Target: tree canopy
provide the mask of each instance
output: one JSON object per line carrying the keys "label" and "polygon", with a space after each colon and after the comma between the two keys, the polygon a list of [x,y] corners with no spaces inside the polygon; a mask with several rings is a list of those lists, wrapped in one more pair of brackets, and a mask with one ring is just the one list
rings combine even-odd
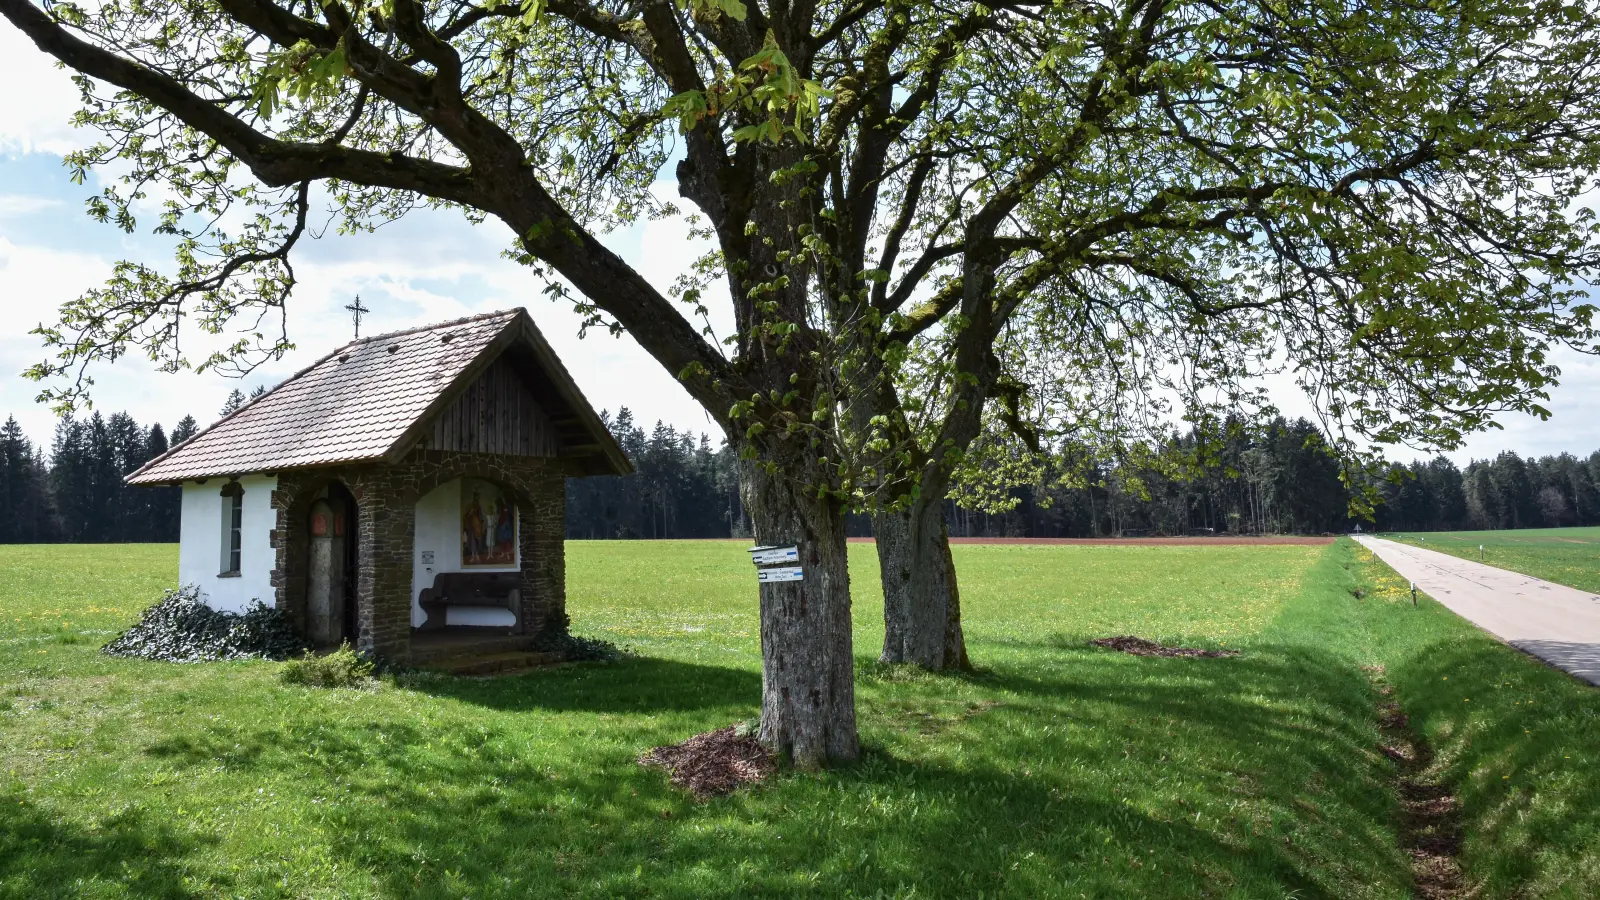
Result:
{"label": "tree canopy", "polygon": [[[81,120],[109,137],[69,160],[77,172],[120,158],[135,171],[93,206],[94,214],[133,228],[133,200],[160,184],[166,210],[156,227],[181,238],[175,272],[133,260],[45,334],[62,355],[35,371],[43,377],[138,348],[173,366],[237,363],[282,348],[287,336],[260,327],[210,359],[186,359],[176,338],[183,315],[220,329],[243,313],[280,310],[294,282],[289,253],[304,235],[313,182],[324,182],[347,228],[367,228],[425,202],[507,220],[527,257],[568,277],[595,322],[628,329],[727,425],[748,414],[763,340],[822,325],[836,336],[869,327],[878,354],[943,322],[953,370],[979,372],[996,334],[1031,299],[1071,307],[1062,318],[1092,336],[1159,335],[1214,334],[1217,348],[1273,338],[1331,410],[1381,438],[1440,437],[1504,408],[1533,408],[1551,377],[1548,346],[1592,340],[1587,306],[1573,305],[1572,280],[1595,266],[1592,215],[1574,209],[1596,164],[1595,12],[1589,4],[1313,2],[1287,9],[1261,2],[779,3],[695,2],[339,3],[303,8],[260,0],[5,4],[6,15],[46,50],[87,76]],[[594,240],[595,232],[664,209],[649,184],[675,160],[679,189],[709,222],[721,252],[700,271],[729,274],[739,328],[730,354],[707,342],[685,315],[703,296],[691,287],[678,307]],[[916,401],[959,400],[950,384]]]}

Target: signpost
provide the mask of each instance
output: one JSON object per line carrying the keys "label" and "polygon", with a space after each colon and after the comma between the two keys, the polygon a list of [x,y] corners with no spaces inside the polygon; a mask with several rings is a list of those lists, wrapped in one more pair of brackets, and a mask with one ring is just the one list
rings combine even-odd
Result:
{"label": "signpost", "polygon": [[758,570],[758,583],[798,582],[803,580],[803,569],[797,565],[787,567],[772,567]]}
{"label": "signpost", "polygon": [[758,567],[758,584],[803,581],[804,575],[803,569],[799,564],[799,555],[797,546],[757,546],[749,549],[752,563]]}
{"label": "signpost", "polygon": [[749,549],[752,563],[758,566],[775,565],[790,563],[798,563],[799,559],[797,546],[757,546]]}

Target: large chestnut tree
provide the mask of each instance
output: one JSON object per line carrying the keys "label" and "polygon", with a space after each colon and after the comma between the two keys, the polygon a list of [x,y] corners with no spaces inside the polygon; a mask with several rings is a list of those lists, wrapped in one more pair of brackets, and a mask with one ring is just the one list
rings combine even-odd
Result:
{"label": "large chestnut tree", "polygon": [[[967,659],[941,507],[953,473],[982,427],[988,403],[1023,431],[1032,390],[1016,358],[1076,361],[1151,346],[1159,369],[1221,367],[1218,384],[1242,370],[1220,361],[1261,354],[1293,364],[1332,414],[1385,440],[1473,425],[1501,409],[1537,409],[1555,345],[1589,346],[1591,311],[1576,292],[1595,264],[1592,218],[1577,207],[1596,164],[1597,51],[1594,4],[1375,0],[999,0],[989,3],[874,0],[111,0],[77,3],[0,0],[0,15],[83,79],[81,122],[107,137],[68,160],[79,170],[115,162],[128,176],[93,205],[94,214],[134,228],[132,201],[159,186],[159,229],[178,240],[174,265],[130,260],[43,331],[53,355],[33,371],[64,405],[77,398],[86,367],[138,351],[169,367],[242,365],[282,350],[286,335],[265,329],[204,360],[185,359],[177,341],[185,318],[217,330],[280,312],[293,295],[292,255],[315,205],[329,203],[347,228],[369,228],[424,203],[507,224],[526,265],[560,275],[591,324],[627,331],[706,408],[744,457],[744,487],[758,542],[801,546],[804,581],[761,586],[762,740],[808,767],[858,756],[843,513],[854,505],[874,510],[885,591],[885,659],[944,669]],[[717,246],[669,294],[650,285],[596,236],[661,208],[648,186],[665,165]],[[719,342],[698,325],[709,280],[726,282],[737,331]]]}

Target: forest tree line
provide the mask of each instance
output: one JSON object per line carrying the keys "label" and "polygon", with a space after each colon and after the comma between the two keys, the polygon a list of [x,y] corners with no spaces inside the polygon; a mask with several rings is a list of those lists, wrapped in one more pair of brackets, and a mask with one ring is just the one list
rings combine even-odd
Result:
{"label": "forest tree line", "polygon": [[[1001,503],[947,501],[946,514],[953,537],[1087,537],[1243,533],[1341,533],[1358,523],[1383,530],[1508,529],[1600,524],[1600,453],[1525,458],[1510,451],[1460,467],[1442,456],[1363,475],[1376,494],[1375,523],[1352,518],[1339,462],[1312,423],[1279,419],[1251,426],[1232,425],[1223,437],[1203,441],[1198,434],[1176,435],[1122,463],[1047,460],[1036,483],[1012,488]],[[167,431],[160,424],[140,425],[129,413],[96,414],[60,419],[48,446],[30,439],[12,416],[0,429],[0,543],[173,542],[178,538],[180,494],[176,487],[130,487],[123,476],[197,432],[195,417],[186,416]],[[635,466],[634,474],[569,480],[567,495],[567,536],[573,539],[740,538],[751,533],[739,498],[738,461],[726,446],[658,422],[647,432],[629,409],[601,416]],[[869,518],[853,515],[848,525],[853,536],[870,536]],[[235,391],[222,414],[235,410],[245,397]]]}
{"label": "forest tree line", "polygon": [[48,449],[28,439],[13,416],[0,427],[0,543],[177,542],[181,495],[178,487],[131,487],[123,482],[125,476],[196,432],[197,422],[187,415],[168,432],[157,422],[143,427],[124,411],[105,416],[97,412],[86,418],[65,417],[59,420]]}

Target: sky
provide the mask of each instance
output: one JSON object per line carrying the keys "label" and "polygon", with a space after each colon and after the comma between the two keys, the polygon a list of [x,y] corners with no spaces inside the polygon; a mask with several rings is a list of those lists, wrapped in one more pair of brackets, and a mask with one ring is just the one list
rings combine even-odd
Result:
{"label": "sky", "polygon": [[[680,385],[628,337],[597,330],[579,339],[580,319],[565,301],[550,301],[534,273],[500,256],[512,237],[498,222],[472,226],[457,212],[423,210],[371,234],[302,241],[294,256],[299,283],[288,308],[290,336],[297,349],[240,380],[213,373],[162,373],[142,358],[130,357],[94,370],[93,402],[103,412],[126,410],[141,424],[160,423],[167,428],[188,413],[203,425],[214,419],[231,389],[273,385],[351,339],[354,327],[344,307],[358,295],[369,310],[360,329],[370,335],[501,309],[525,306],[596,409],[631,408],[647,427],[656,420],[718,440],[717,428]],[[30,330],[55,321],[56,308],[103,281],[119,258],[161,265],[171,262],[168,245],[146,233],[127,234],[85,216],[84,201],[103,187],[107,174],[93,174],[84,186],[71,183],[61,155],[93,142],[95,135],[69,126],[78,98],[68,76],[8,24],[0,21],[0,84],[27,88],[0,91],[0,417],[14,414],[32,439],[48,444],[55,414],[34,400],[41,386],[19,374],[45,357],[39,337]],[[1565,374],[1548,405],[1555,415],[1546,423],[1525,415],[1504,419],[1503,429],[1475,435],[1455,457],[1459,463],[1509,449],[1536,456],[1568,451],[1584,455],[1600,448],[1600,360],[1564,352],[1555,358]],[[642,223],[602,239],[657,287],[666,290],[686,264],[705,251],[680,220]],[[1290,416],[1311,412],[1291,384],[1269,385],[1277,405]],[[725,300],[713,304],[713,325],[725,336],[729,317]],[[1389,457],[1404,460],[1415,454],[1395,447]],[[676,195],[673,184],[656,185],[663,196]]]}

